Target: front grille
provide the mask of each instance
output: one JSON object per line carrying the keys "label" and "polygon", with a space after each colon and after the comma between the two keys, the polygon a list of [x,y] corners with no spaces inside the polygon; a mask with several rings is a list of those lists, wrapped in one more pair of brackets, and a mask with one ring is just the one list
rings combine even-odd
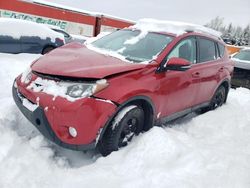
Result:
{"label": "front grille", "polygon": [[61,81],[60,80],[58,77],[58,76],[51,75],[47,74],[40,73],[35,71],[32,71],[32,73],[43,79],[53,80],[57,81]]}

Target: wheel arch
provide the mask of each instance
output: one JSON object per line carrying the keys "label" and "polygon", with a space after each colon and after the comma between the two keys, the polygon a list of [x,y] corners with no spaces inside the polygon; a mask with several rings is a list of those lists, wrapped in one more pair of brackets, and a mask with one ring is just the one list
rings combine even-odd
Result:
{"label": "wheel arch", "polygon": [[114,119],[115,117],[120,111],[122,109],[126,106],[131,105],[137,105],[141,107],[144,111],[146,119],[143,127],[143,131],[147,131],[148,130],[154,126],[155,118],[155,109],[154,105],[152,101],[149,97],[140,95],[141,96],[136,96],[131,98],[127,100],[123,103],[119,105],[118,106],[116,111],[109,119],[105,124],[103,128],[97,141],[99,142],[102,138],[105,133],[107,128]]}

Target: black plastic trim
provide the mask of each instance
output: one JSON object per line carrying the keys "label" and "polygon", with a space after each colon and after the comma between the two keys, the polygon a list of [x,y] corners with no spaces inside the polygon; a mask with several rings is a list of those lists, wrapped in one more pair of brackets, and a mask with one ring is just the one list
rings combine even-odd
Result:
{"label": "black plastic trim", "polygon": [[184,116],[190,113],[194,112],[199,109],[201,108],[208,107],[210,104],[210,102],[207,102],[200,104],[186,109],[182,111],[178,112],[168,116],[160,118],[158,122],[160,124],[164,124],[172,121],[179,118]]}
{"label": "black plastic trim", "polygon": [[152,128],[154,125],[156,120],[155,117],[155,108],[151,99],[148,97],[140,95],[141,96],[136,96],[129,99],[125,102],[119,105],[117,109],[116,108],[116,112],[112,115],[108,117],[110,118],[108,120],[103,127],[103,129],[101,133],[100,132],[99,140],[96,141],[100,141],[102,138],[108,126],[113,120],[114,118],[121,109],[128,104],[133,102],[137,100],[144,100],[148,102],[151,106],[153,111],[152,118],[153,118],[152,123]]}

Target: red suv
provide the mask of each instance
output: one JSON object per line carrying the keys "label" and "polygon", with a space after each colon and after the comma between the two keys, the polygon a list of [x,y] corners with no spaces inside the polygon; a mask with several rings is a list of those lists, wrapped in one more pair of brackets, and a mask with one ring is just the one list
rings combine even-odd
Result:
{"label": "red suv", "polygon": [[229,58],[223,41],[219,37],[214,36],[205,29],[196,31],[195,28],[176,32],[169,31],[165,28],[161,30],[155,29],[146,32],[135,26],[112,33],[83,46],[77,43],[68,44],[55,50],[35,61],[28,70],[16,78],[13,87],[13,96],[17,105],[22,112],[37,128],[43,135],[60,146],[75,150],[84,150],[97,147],[104,156],[126,145],[132,140],[133,136],[148,130],[155,125],[165,123],[194,111],[205,111],[214,109],[226,102],[233,70],[233,64]]}

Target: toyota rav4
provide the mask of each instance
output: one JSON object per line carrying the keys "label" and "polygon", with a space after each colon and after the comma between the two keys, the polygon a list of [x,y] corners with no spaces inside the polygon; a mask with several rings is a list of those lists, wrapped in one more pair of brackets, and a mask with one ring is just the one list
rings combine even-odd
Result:
{"label": "toyota rav4", "polygon": [[72,43],[56,49],[32,63],[30,68],[15,79],[13,86],[13,96],[17,105],[22,112],[43,135],[60,146],[75,150],[84,150],[97,147],[101,154],[105,156],[128,144],[134,136],[146,131],[155,125],[160,125],[185,115],[191,112],[203,112],[217,108],[226,102],[233,70],[233,64],[229,57],[224,44],[216,32],[202,26],[150,20],[143,20],[134,26],[110,34],[84,45]]}

